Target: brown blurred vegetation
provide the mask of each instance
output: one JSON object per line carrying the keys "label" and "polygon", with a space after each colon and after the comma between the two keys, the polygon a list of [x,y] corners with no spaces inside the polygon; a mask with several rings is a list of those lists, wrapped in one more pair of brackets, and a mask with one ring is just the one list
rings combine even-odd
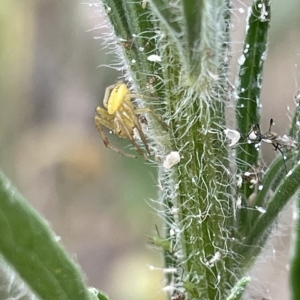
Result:
{"label": "brown blurred vegetation", "polygon": [[[101,29],[90,30],[103,23],[103,18],[94,6],[77,1],[42,0],[32,1],[1,0],[0,21],[1,44],[0,49],[0,84],[1,96],[0,159],[1,167],[21,192],[48,221],[61,239],[67,250],[80,264],[89,284],[105,291],[115,300],[133,299],[163,299],[161,272],[150,271],[147,264],[162,266],[160,253],[147,247],[148,237],[152,235],[156,224],[160,223],[150,207],[150,198],[156,199],[156,170],[139,158],[135,160],[123,157],[105,148],[93,124],[95,107],[101,103],[105,87],[115,82],[118,74],[110,69],[96,66],[109,63],[111,59],[102,49],[101,40],[93,38],[101,36]],[[300,84],[300,69],[294,65],[299,64],[300,50],[300,5],[295,1],[274,3],[270,41],[271,46],[265,68],[262,97],[263,109],[262,128],[266,130],[270,116],[276,120],[276,131],[280,134],[286,133],[288,121],[286,105],[294,109],[292,96]],[[235,26],[233,30],[236,40],[241,41],[244,33],[243,21],[246,14],[234,12]],[[264,271],[263,280],[272,282],[270,288],[275,294],[286,287],[286,281],[277,283]],[[240,44],[233,44],[233,60],[240,55]],[[129,144],[111,136],[112,141],[122,148]],[[265,296],[259,286],[252,294]],[[264,151],[264,157],[267,161],[274,154]],[[271,274],[278,267],[275,263],[268,269]],[[236,0],[236,6],[246,8],[242,2]],[[280,244],[287,244],[282,236]],[[282,279],[287,274],[284,269]]]}

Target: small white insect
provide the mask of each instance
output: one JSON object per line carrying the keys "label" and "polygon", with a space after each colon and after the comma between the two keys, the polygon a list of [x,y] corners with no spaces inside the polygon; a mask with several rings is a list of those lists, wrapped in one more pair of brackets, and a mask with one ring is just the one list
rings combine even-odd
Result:
{"label": "small white insect", "polygon": [[219,261],[221,257],[221,253],[218,251],[217,251],[212,258],[208,261],[207,261],[206,265],[210,266],[210,267],[214,266],[214,263],[218,261],[218,259]]}
{"label": "small white insect", "polygon": [[163,167],[167,169],[169,169],[173,166],[180,162],[180,155],[178,151],[171,151],[166,157],[163,163]]}
{"label": "small white insect", "polygon": [[262,208],[264,207],[255,206],[255,207],[259,212],[263,214],[266,213],[266,209]]}
{"label": "small white insect", "polygon": [[242,207],[242,197],[239,195],[236,201],[236,207],[237,209],[241,209]]}
{"label": "small white insect", "polygon": [[157,55],[152,54],[154,55],[149,55],[147,58],[148,61],[155,62],[161,62],[161,57]]}
{"label": "small white insect", "polygon": [[238,131],[230,129],[225,129],[224,132],[227,138],[231,141],[229,145],[229,147],[233,146],[237,144],[241,136],[241,135]]}
{"label": "small white insect", "polygon": [[238,174],[239,175],[236,175],[237,179],[236,183],[238,185],[236,186],[240,188],[242,185],[243,181],[243,177],[242,176]]}

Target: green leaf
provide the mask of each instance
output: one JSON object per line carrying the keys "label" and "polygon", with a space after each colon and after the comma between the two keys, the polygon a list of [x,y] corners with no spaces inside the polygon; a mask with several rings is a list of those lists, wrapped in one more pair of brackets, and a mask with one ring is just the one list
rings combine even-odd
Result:
{"label": "green leaf", "polygon": [[91,300],[109,300],[109,298],[106,294],[101,291],[99,291],[95,288],[93,287],[89,287],[89,291],[91,296]]}
{"label": "green leaf", "polygon": [[270,229],[273,223],[276,219],[283,208],[292,196],[296,193],[300,186],[300,164],[296,164],[294,168],[288,173],[275,191],[267,207],[266,208],[266,212],[261,215],[256,221],[248,235],[243,242],[243,245],[240,247],[239,252],[250,265],[253,260],[253,258],[259,254],[262,246],[265,242],[270,232]]}
{"label": "green leaf", "polygon": [[[242,54],[239,60],[240,65],[237,88],[238,96],[236,111],[237,126],[241,131],[245,139],[248,132],[253,124],[259,124],[260,96],[262,81],[262,76],[264,61],[266,57],[266,50],[268,33],[270,20],[270,0],[255,0],[250,11],[251,12],[247,24],[247,31]],[[244,162],[238,166],[239,168],[246,172],[245,166],[252,166],[257,162],[258,152],[253,146],[245,142],[241,146],[237,151],[237,162]],[[246,195],[249,196],[250,191],[248,190]]]}
{"label": "green leaf", "polygon": [[[278,157],[272,163],[269,167],[266,174],[265,174],[263,183],[262,184],[262,189],[260,190],[258,189],[256,197],[254,202],[253,207],[265,207],[268,194],[272,189],[273,184],[274,186],[274,181],[276,181],[276,188],[282,179],[282,176],[279,178],[277,178],[278,174],[280,175],[284,174],[283,176],[285,176],[286,175],[284,165],[292,156],[290,153],[285,162],[282,156]],[[251,230],[253,226],[254,225],[261,214],[258,210],[250,210],[249,213],[249,218],[251,221],[247,224],[248,230]]]}
{"label": "green leaf", "polygon": [[172,35],[176,41],[181,34],[181,27],[176,16],[179,12],[176,8],[171,9],[170,4],[165,0],[150,0],[151,5],[152,9],[155,14],[159,19],[160,22],[168,29],[168,33]]}
{"label": "green leaf", "polygon": [[12,185],[2,172],[0,172],[0,226],[1,230],[0,239],[0,252],[4,258],[32,290],[37,295],[44,300],[73,300],[75,299],[86,300],[90,299],[88,291],[84,283],[83,277],[79,270],[78,266],[70,259],[57,240],[59,240],[50,229],[49,225],[38,214],[18,192]]}
{"label": "green leaf", "polygon": [[[160,65],[158,61],[152,61],[148,59],[152,55],[157,55],[155,42],[157,33],[156,32],[148,8],[142,6],[142,2],[122,0],[103,0],[104,6],[106,9],[108,17],[113,26],[117,40],[109,39],[106,41],[110,48],[118,48],[117,60],[122,63],[126,63],[129,67],[132,78],[128,81],[134,81],[136,85],[145,90],[145,88],[149,82],[149,74],[156,75],[159,79],[161,76]],[[118,47],[118,43],[121,47]]]}
{"label": "green leaf", "polygon": [[[297,201],[296,202],[296,206],[294,210],[296,214],[296,219],[294,223],[294,238],[292,246],[293,247],[292,252],[292,257],[290,265],[291,266],[290,273],[290,281],[291,299],[295,300],[300,299],[300,284],[299,286],[300,278],[300,220],[299,216],[300,206],[300,198],[298,193]],[[300,136],[299,123],[300,119],[299,98],[299,89],[295,95],[295,99],[297,103],[297,107],[292,121],[290,130],[289,135],[296,139],[299,145],[300,140]],[[299,160],[300,156],[300,151],[298,151],[297,159]]]}
{"label": "green leaf", "polygon": [[[270,4],[270,0],[255,0],[249,10],[249,17],[247,21],[247,30],[242,54],[239,59],[239,65],[240,65],[237,83],[237,89],[238,99],[236,105],[236,119],[237,127],[242,134],[241,143],[237,149],[236,156],[237,167],[240,172],[248,171],[249,166],[255,167],[258,159],[258,152],[254,145],[247,142],[247,135],[254,124],[259,124],[260,116],[260,95],[262,83],[262,76],[264,61],[266,58],[266,51],[268,39],[268,34],[271,14],[270,13],[271,9]],[[239,191],[242,196],[243,205],[247,207],[247,200],[253,191],[250,188],[248,183],[244,183]],[[249,225],[249,211],[245,209],[240,212],[240,227]]]}
{"label": "green leaf", "polygon": [[291,266],[290,273],[290,277],[291,299],[295,300],[300,299],[300,284],[299,286],[300,278],[300,220],[299,216],[300,206],[300,198],[298,194],[295,211],[296,209],[297,215],[297,217],[294,224],[295,229],[294,232],[294,237],[295,237],[293,245],[292,259],[290,265]]}
{"label": "green leaf", "polygon": [[116,32],[117,36],[122,38],[125,40],[129,39],[131,36],[129,26],[127,22],[126,17],[124,13],[124,8],[122,2],[123,1],[104,0],[103,3],[104,3],[104,7],[106,10],[106,12],[110,19],[112,24],[114,25],[114,28]]}
{"label": "green leaf", "polygon": [[18,275],[7,263],[0,254],[0,299],[16,299],[37,300],[41,299],[34,294],[33,293],[24,282]]}
{"label": "green leaf", "polygon": [[236,285],[232,288],[231,293],[227,298],[226,300],[237,300],[241,299],[242,295],[246,288],[248,283],[251,281],[251,277],[247,276],[248,277],[242,277],[236,284]]}
{"label": "green leaf", "polygon": [[220,32],[223,32],[226,27],[226,18],[229,4],[228,1],[219,0],[217,1],[198,1],[182,0],[175,3],[165,0],[149,0],[154,14],[158,19],[161,24],[161,35],[168,35],[173,41],[176,46],[184,70],[188,76],[187,81],[187,85],[191,84],[198,83],[199,77],[203,75],[203,66],[210,68],[211,73],[216,74],[219,72],[213,64],[218,58],[220,54],[214,43],[218,40]]}

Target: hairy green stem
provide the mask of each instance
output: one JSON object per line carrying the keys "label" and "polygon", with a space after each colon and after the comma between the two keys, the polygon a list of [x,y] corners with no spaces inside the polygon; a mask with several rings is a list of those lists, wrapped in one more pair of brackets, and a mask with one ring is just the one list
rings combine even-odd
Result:
{"label": "hairy green stem", "polygon": [[[259,123],[260,96],[270,17],[270,0],[255,0],[249,10],[246,36],[242,55],[239,60],[240,68],[237,82],[236,125],[243,138],[237,148],[235,162],[230,158],[233,151],[228,151],[228,144],[224,135],[226,124],[225,112],[231,97],[232,86],[228,78],[228,66],[230,38],[230,21],[231,1],[211,0],[187,1],[150,0],[146,2],[132,1],[103,0],[111,8],[121,5],[119,9],[109,11],[109,16],[118,37],[132,42],[123,47],[124,62],[128,64],[125,76],[140,92],[157,96],[159,101],[145,101],[141,104],[158,111],[168,126],[168,131],[163,133],[153,120],[149,120],[149,137],[157,159],[163,161],[172,150],[180,154],[180,161],[170,169],[159,164],[159,180],[161,191],[160,203],[164,209],[163,216],[165,220],[165,237],[153,238],[153,243],[163,248],[166,269],[174,271],[167,275],[167,284],[174,298],[184,294],[187,299],[239,299],[250,279],[243,276],[263,246],[275,219],[297,186],[292,177],[277,176],[282,168],[282,159],[274,162],[266,173],[264,182],[257,181],[255,190],[251,189],[249,182],[244,181],[242,187],[238,189],[237,177],[245,178],[244,172],[257,165],[259,154],[257,150],[246,142],[248,133],[253,123]],[[279,186],[273,197],[266,198],[277,177]],[[259,210],[254,211],[253,204],[267,210],[262,216]],[[249,199],[250,195],[258,195],[252,204]],[[298,167],[293,174],[298,178]],[[124,23],[124,29],[117,28],[122,25],[119,20]],[[243,204],[237,204],[240,197]],[[288,162],[293,159],[288,155]]]}

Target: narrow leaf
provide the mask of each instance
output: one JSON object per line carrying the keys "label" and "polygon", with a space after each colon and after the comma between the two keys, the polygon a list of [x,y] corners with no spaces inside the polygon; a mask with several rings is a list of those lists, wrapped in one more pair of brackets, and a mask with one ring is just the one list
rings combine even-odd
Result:
{"label": "narrow leaf", "polygon": [[290,281],[291,295],[291,299],[295,300],[300,299],[300,284],[299,286],[300,278],[300,220],[299,216],[300,208],[300,198],[298,194],[295,210],[296,210],[296,219],[294,225],[295,229],[294,230],[294,237],[293,246],[292,259],[290,265],[291,269],[290,270]]}
{"label": "narrow leaf", "polygon": [[[262,74],[264,62],[266,55],[266,49],[270,18],[270,0],[255,0],[249,10],[249,14],[246,37],[242,54],[239,59],[239,65],[240,65],[237,90],[238,94],[238,98],[236,112],[237,126],[241,131],[245,138],[250,129],[253,124],[259,124],[260,96],[262,80]],[[258,157],[258,151],[251,145],[244,143],[237,152],[237,158],[239,162],[244,162],[243,166],[255,165]],[[248,171],[241,166],[238,166],[244,171]]]}
{"label": "narrow leaf", "polygon": [[18,192],[11,184],[2,172],[0,174],[0,226],[1,230],[0,239],[0,252],[4,258],[10,265],[36,294],[43,300],[51,300],[55,299],[64,300],[73,300],[75,299],[86,300],[90,299],[88,291],[84,285],[84,281],[78,267],[68,256],[59,243],[57,238],[50,229],[48,225]]}
{"label": "narrow leaf", "polygon": [[300,186],[300,164],[297,164],[294,169],[289,172],[281,183],[275,191],[273,196],[268,205],[265,212],[257,220],[249,234],[245,239],[241,248],[240,252],[251,264],[251,260],[260,252],[262,246],[265,242],[270,232],[270,229],[274,221],[275,221],[279,214],[292,196],[296,193]]}

